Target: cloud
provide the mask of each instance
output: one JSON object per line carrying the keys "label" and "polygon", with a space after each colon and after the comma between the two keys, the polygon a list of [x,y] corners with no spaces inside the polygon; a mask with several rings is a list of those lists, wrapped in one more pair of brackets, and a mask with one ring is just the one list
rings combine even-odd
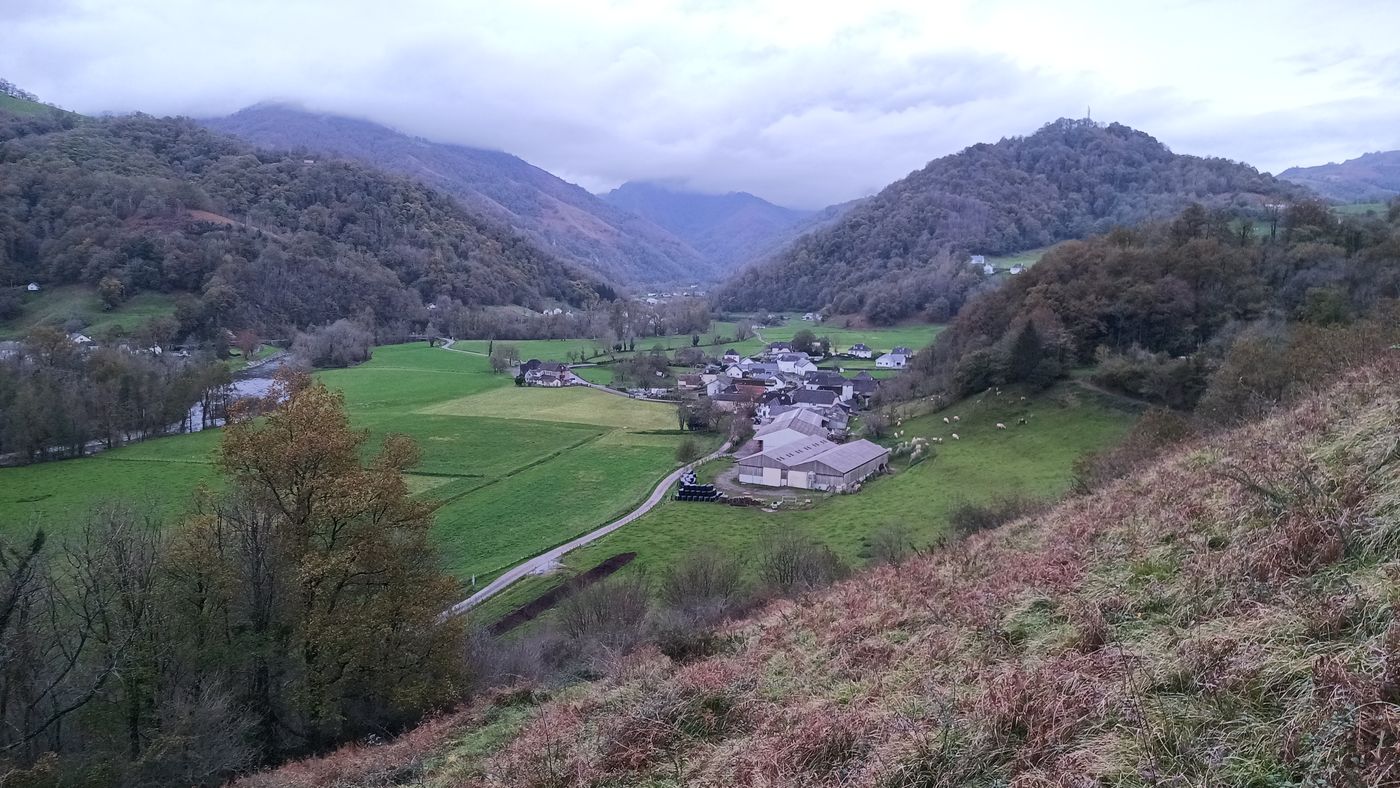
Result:
{"label": "cloud", "polygon": [[1391,107],[1400,49],[1385,33],[1400,26],[1400,9],[1377,2],[1366,25],[1301,0],[1278,0],[1266,15],[1247,3],[1179,3],[1147,12],[1095,0],[1066,0],[1056,5],[958,0],[939,2],[716,2],[619,0],[583,4],[536,0],[496,3],[449,0],[242,0],[236,3],[187,0],[7,0],[0,11],[8,45],[0,49],[0,74],[50,100],[79,111],[219,115],[262,100],[292,100],[309,108],[364,117],[432,139],[507,150],[594,190],[631,179],[666,179],[708,191],[746,190],[785,204],[815,207],[869,193],[933,159],[979,141],[1032,132],[1045,122],[1094,108],[1094,116],[1140,127],[1182,152],[1224,155],[1271,169],[1400,145],[1400,125]]}

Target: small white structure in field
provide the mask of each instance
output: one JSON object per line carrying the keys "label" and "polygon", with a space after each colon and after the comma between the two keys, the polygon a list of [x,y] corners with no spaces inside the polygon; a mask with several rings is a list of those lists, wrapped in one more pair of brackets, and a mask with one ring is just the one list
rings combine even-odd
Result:
{"label": "small white structure in field", "polygon": [[25,289],[29,292],[37,292],[41,290],[41,286],[36,282],[30,282]]}

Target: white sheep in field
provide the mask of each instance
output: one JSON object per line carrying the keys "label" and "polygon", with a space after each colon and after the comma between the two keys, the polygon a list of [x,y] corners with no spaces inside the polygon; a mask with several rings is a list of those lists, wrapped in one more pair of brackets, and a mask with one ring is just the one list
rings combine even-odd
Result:
{"label": "white sheep in field", "polygon": [[1000,422],[995,425],[996,429],[1000,430],[1004,430],[1006,429],[1006,425]]}
{"label": "white sheep in field", "polygon": [[952,433],[951,436],[955,441],[960,440],[960,436],[956,433]]}
{"label": "white sheep in field", "polygon": [[947,417],[943,417],[943,419],[942,419],[945,424],[949,424],[951,420]]}
{"label": "white sheep in field", "polygon": [[952,417],[953,422],[958,422],[960,421],[960,417],[956,415]]}

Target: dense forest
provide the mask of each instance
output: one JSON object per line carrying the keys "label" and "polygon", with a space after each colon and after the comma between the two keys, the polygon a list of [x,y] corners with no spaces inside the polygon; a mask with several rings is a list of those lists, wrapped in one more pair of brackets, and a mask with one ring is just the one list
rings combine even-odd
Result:
{"label": "dense forest", "polygon": [[614,297],[611,287],[492,222],[473,215],[450,198],[407,180],[345,161],[316,161],[262,152],[184,120],[136,116],[92,120],[69,115],[21,116],[0,113],[0,283],[13,287],[33,280],[43,284],[84,283],[98,287],[111,305],[144,290],[186,294],[179,307],[180,332],[211,336],[220,329],[256,326],[272,332],[359,315],[385,324],[400,321],[427,301],[446,296],[466,304],[519,304],[539,309],[552,303],[587,305]]}
{"label": "dense forest", "polygon": [[1194,204],[1173,220],[1059,245],[1033,268],[967,305],[929,351],[916,358],[914,373],[891,388],[891,397],[939,391],[958,398],[1010,383],[1042,388],[1076,368],[1093,366],[1092,384],[1178,412],[1193,412],[1210,422],[1228,424],[1253,418],[1381,352],[1400,340],[1400,203],[1382,217],[1339,217],[1320,202],[1300,202],[1285,211],[1275,237],[1255,233],[1252,226]]}
{"label": "dense forest", "polygon": [[850,211],[839,223],[798,239],[791,247],[735,277],[717,295],[722,309],[808,309],[828,307],[837,314],[863,312],[877,322],[888,322],[927,311],[942,312],[944,298],[955,312],[971,287],[946,262],[973,254],[996,255],[1025,250],[1174,214],[1194,200],[1212,207],[1262,208],[1263,203],[1301,198],[1306,191],[1232,161],[1177,155],[1149,135],[1121,125],[1061,119],[1031,135],[975,145],[959,153],[933,161]]}
{"label": "dense forest", "polygon": [[288,106],[262,104],[222,118],[202,120],[202,124],[267,149],[344,156],[383,170],[409,176],[458,198],[468,208],[514,228],[560,258],[619,283],[666,283],[707,279],[718,273],[701,254],[667,230],[517,157],[504,152],[427,141],[363,120],[308,112]]}

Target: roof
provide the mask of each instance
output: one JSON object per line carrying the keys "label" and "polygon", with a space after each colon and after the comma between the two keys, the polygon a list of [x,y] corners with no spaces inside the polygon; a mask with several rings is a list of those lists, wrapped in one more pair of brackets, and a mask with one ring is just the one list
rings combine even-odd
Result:
{"label": "roof", "polygon": [[824,437],[813,437],[808,440],[801,440],[783,443],[740,459],[741,461],[760,456],[767,456],[787,466],[791,466],[820,455],[837,445]]}
{"label": "roof", "polygon": [[857,343],[851,346],[851,350],[869,350],[869,347],[863,343]]}
{"label": "roof", "polygon": [[900,353],[887,353],[889,354],[884,354],[877,359],[877,363],[883,360],[898,361],[902,362],[907,360],[907,355]]}
{"label": "roof", "polygon": [[779,361],[790,362],[806,361],[810,359],[807,353],[796,352],[780,354],[777,358]]}
{"label": "roof", "polygon": [[889,454],[889,449],[864,439],[841,444],[832,444],[832,448],[806,459],[802,464],[817,463],[827,466],[840,473],[846,473],[860,466]]}
{"label": "roof", "polygon": [[852,382],[854,393],[868,394],[875,391],[879,385],[879,381],[873,378],[858,378]]}
{"label": "roof", "polygon": [[907,347],[900,346],[895,348],[890,352],[893,354],[897,354],[901,355],[910,356],[914,353]]}
{"label": "roof", "polygon": [[731,348],[724,351],[723,355],[736,355],[734,356],[740,355],[736,349]]}
{"label": "roof", "polygon": [[867,371],[862,371],[854,377],[853,381],[872,381],[876,379]]}
{"label": "roof", "polygon": [[834,405],[838,398],[835,392],[827,390],[818,390],[800,389],[789,393],[790,401],[794,403],[802,403],[824,405]]}
{"label": "roof", "polygon": [[806,409],[790,409],[773,418],[769,423],[762,426],[754,434],[754,438],[760,438],[766,435],[785,429],[790,429],[810,435],[819,436],[825,436],[826,430],[822,424],[822,417],[818,414]]}
{"label": "roof", "polygon": [[817,370],[807,372],[804,376],[804,381],[818,385],[839,386],[843,386],[848,382],[846,378],[839,373],[827,370]]}

